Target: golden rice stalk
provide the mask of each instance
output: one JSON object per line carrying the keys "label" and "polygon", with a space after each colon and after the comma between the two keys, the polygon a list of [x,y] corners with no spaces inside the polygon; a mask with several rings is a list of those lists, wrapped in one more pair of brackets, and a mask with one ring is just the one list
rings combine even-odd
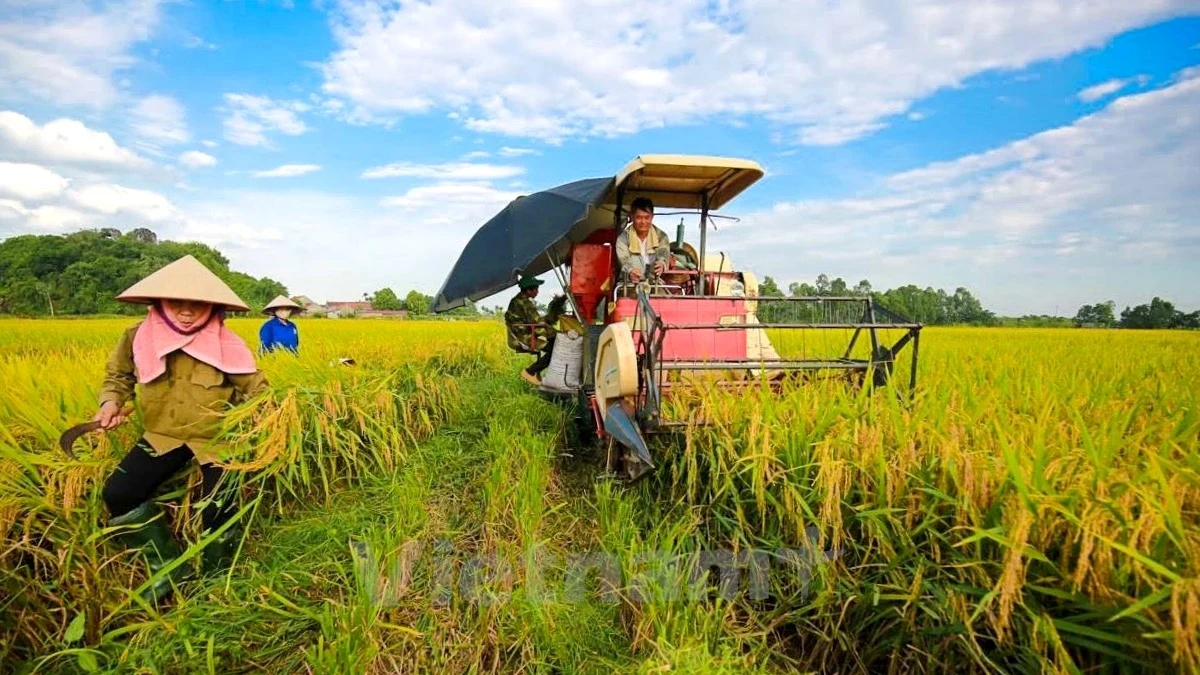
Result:
{"label": "golden rice stalk", "polygon": [[19,514],[19,504],[16,499],[4,495],[0,495],[0,540],[3,540],[16,522]]}
{"label": "golden rice stalk", "polygon": [[1172,590],[1171,603],[1171,613],[1175,646],[1174,658],[1176,662],[1194,671],[1200,667],[1200,579],[1193,578],[1177,582]]}
{"label": "golden rice stalk", "polygon": [[76,465],[67,470],[63,483],[62,496],[62,504],[63,514],[68,516],[79,502],[80,498],[89,487],[89,479],[95,474],[94,470],[82,465]]}
{"label": "golden rice stalk", "polygon": [[997,640],[1003,644],[1007,639],[1014,604],[1021,599],[1025,576],[1024,550],[1033,521],[1033,516],[1029,509],[1021,505],[1016,507],[1016,521],[1012,526],[1011,545],[1006,556],[1002,573],[994,589],[999,595],[999,614],[992,624],[997,636]]}
{"label": "golden rice stalk", "polygon": [[823,547],[827,543],[834,549],[840,548],[843,527],[842,514],[842,498],[851,485],[852,474],[846,460],[834,457],[833,442],[823,440],[814,447],[814,458],[819,466],[816,483],[824,489],[818,516],[822,523],[828,527],[828,540],[824,529],[822,529],[818,544]]}

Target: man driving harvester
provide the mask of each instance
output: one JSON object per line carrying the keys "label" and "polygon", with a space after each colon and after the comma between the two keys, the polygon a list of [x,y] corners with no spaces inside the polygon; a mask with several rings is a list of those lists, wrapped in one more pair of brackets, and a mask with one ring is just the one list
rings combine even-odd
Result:
{"label": "man driving harvester", "polygon": [[635,283],[642,281],[646,266],[652,266],[653,276],[658,278],[666,271],[670,253],[670,241],[667,235],[653,224],[654,203],[648,198],[640,197],[634,199],[630,206],[632,225],[621,232],[617,237],[615,247],[622,274]]}

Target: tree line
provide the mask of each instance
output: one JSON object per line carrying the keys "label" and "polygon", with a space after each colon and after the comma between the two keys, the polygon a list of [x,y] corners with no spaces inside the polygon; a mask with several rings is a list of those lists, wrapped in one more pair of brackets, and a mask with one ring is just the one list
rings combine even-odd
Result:
{"label": "tree line", "polygon": [[[1200,329],[1200,310],[1186,313],[1175,308],[1170,302],[1156,296],[1148,303],[1125,308],[1118,317],[1114,301],[1081,306],[1074,318],[1042,315],[1028,315],[1020,317],[1002,317],[984,308],[968,289],[960,287],[952,293],[930,287],[923,289],[911,284],[880,292],[874,290],[870,282],[864,279],[852,286],[840,278],[832,279],[821,273],[812,284],[797,282],[790,283],[786,293],[771,276],[764,277],[759,287],[759,295],[766,297],[870,297],[883,306],[911,320],[928,325],[971,325],[1049,327],[1097,327],[1143,329]],[[760,311],[760,319],[771,321],[773,308],[765,305]]]}
{"label": "tree line", "polygon": [[[364,299],[371,303],[373,309],[380,310],[405,310],[411,315],[426,315],[431,313],[433,297],[414,289],[409,291],[402,300],[391,287],[384,287],[371,295],[367,295]],[[472,302],[468,302],[466,305],[444,313],[450,316],[481,316],[477,306]]]}
{"label": "tree line", "polygon": [[1176,309],[1172,303],[1155,296],[1151,302],[1126,308],[1121,312],[1119,320],[1115,314],[1115,303],[1111,300],[1093,305],[1085,305],[1080,308],[1073,320],[1074,325],[1080,327],[1111,327],[1142,329],[1200,329],[1200,310],[1186,313]]}
{"label": "tree line", "polygon": [[[852,286],[839,277],[831,279],[825,274],[820,274],[812,284],[799,282],[790,283],[786,293],[771,276],[765,276],[759,286],[759,295],[763,297],[870,297],[888,309],[908,319],[927,325],[965,324],[970,325],[995,325],[998,320],[994,313],[985,309],[980,301],[966,288],[959,287],[952,293],[930,287],[923,289],[911,284],[880,292],[875,290],[870,282],[865,279]],[[759,313],[767,313],[759,319],[770,322],[775,318],[769,315],[776,309],[766,304]]]}
{"label": "tree line", "polygon": [[152,272],[185,255],[193,255],[229,285],[254,311],[258,311],[277,295],[287,295],[287,289],[282,283],[266,277],[258,278],[230,269],[228,259],[213,247],[194,242],[159,241],[153,231],[140,228],[125,233],[112,229],[81,231],[66,235],[19,235],[0,241],[0,313],[33,316],[104,314],[137,314],[145,311],[138,306],[116,301],[115,296]]}
{"label": "tree line", "polygon": [[[157,269],[187,254],[193,255],[218,275],[256,312],[277,295],[288,295],[286,285],[267,277],[257,278],[230,268],[228,259],[215,248],[196,242],[159,241],[154,232],[141,227],[125,233],[109,228],[101,230],[84,230],[66,235],[20,235],[0,241],[0,313],[35,316],[98,314],[136,314],[143,311],[136,306],[114,300],[117,294]],[[1156,296],[1148,303],[1124,308],[1118,318],[1113,300],[1080,307],[1074,318],[1044,316],[1000,317],[990,311],[966,288],[959,287],[953,292],[910,284],[880,292],[866,278],[851,286],[845,280],[820,273],[812,283],[792,282],[785,292],[771,276],[764,277],[759,286],[760,297],[868,297],[906,318],[928,325],[998,325],[1200,329],[1200,311],[1186,313],[1175,308],[1172,303]],[[387,286],[364,298],[377,310],[406,310],[413,315],[429,315],[433,298],[414,289],[401,296]],[[481,312],[474,302],[447,313],[462,316],[480,316]],[[771,312],[782,311],[779,303],[760,307],[761,320],[772,321]],[[502,306],[482,313],[503,312]]]}

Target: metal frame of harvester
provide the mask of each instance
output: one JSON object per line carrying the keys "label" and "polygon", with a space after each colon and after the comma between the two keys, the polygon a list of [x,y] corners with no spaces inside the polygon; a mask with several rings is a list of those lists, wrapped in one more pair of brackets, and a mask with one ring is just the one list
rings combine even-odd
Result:
{"label": "metal frame of harvester", "polygon": [[[647,328],[638,332],[635,342],[639,358],[640,379],[636,415],[644,430],[651,432],[683,426],[690,422],[663,419],[661,411],[663,396],[673,385],[668,379],[672,372],[743,371],[750,377],[744,380],[721,381],[716,384],[732,388],[759,384],[755,373],[774,372],[773,383],[787,381],[783,374],[822,373],[840,372],[861,383],[871,377],[870,386],[887,386],[895,368],[895,356],[912,342],[913,358],[909,371],[909,392],[915,391],[921,324],[915,323],[880,306],[870,297],[847,297],[823,296],[758,299],[757,304],[772,303],[795,305],[820,318],[812,322],[790,321],[738,325],[732,327],[726,323],[671,323],[664,320],[655,309],[656,300],[662,297],[640,291],[638,299],[639,322]],[[826,358],[719,358],[696,360],[664,348],[669,332],[706,330],[745,332],[751,330],[853,330],[843,353]],[[852,358],[853,350],[864,332],[871,345],[868,358]],[[879,330],[899,329],[905,332],[889,346],[880,339]],[[718,303],[728,302],[729,298],[717,296],[693,296],[688,299]],[[847,315],[847,310],[857,315],[851,320],[835,320],[838,315]]]}

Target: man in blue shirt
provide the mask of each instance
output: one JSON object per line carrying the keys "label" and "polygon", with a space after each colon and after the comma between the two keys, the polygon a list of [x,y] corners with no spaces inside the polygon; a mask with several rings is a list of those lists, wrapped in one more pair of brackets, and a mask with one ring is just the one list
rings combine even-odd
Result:
{"label": "man in blue shirt", "polygon": [[299,343],[298,326],[290,320],[292,314],[304,310],[301,306],[281,294],[274,299],[264,307],[264,313],[274,315],[260,327],[260,352],[267,353],[282,348],[294,353],[298,353]]}

